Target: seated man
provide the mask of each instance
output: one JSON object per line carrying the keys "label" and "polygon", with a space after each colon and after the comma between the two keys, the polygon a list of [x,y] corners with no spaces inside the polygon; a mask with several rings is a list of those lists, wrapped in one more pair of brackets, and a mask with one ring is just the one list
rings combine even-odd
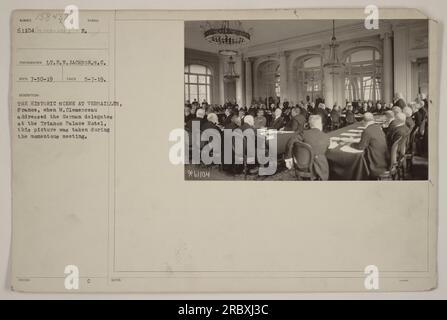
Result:
{"label": "seated man", "polygon": [[282,110],[279,108],[278,107],[275,111],[274,116],[274,120],[271,126],[272,130],[273,129],[279,130],[284,127],[284,119],[282,116]]}
{"label": "seated man", "polygon": [[232,120],[233,113],[231,108],[226,108],[225,111],[225,115],[223,120],[223,124],[225,127],[231,123],[231,118]]}
{"label": "seated man", "polygon": [[394,126],[387,132],[386,136],[389,149],[391,149],[392,145],[400,138],[402,138],[402,143],[404,142],[407,137],[410,133],[410,129],[407,127],[406,122],[406,116],[403,112],[396,114],[394,121]]}
{"label": "seated man", "polygon": [[316,107],[316,106],[314,102],[312,102],[308,104],[307,110],[310,114],[314,114]]}
{"label": "seated man", "polygon": [[404,107],[403,112],[404,113],[406,117],[406,121],[405,122],[406,126],[410,129],[410,133],[412,131],[415,126],[415,123],[412,117],[413,116],[413,112],[412,108],[408,107]]}
{"label": "seated man", "polygon": [[382,105],[379,101],[376,105],[375,112],[380,115],[382,115],[384,111],[383,107],[382,109]]}
{"label": "seated man", "polygon": [[393,102],[393,107],[397,106],[398,107],[402,110],[406,105],[406,103],[404,99],[402,93],[396,93]]}
{"label": "seated man", "polygon": [[254,125],[255,129],[260,129],[265,128],[267,124],[267,120],[265,116],[264,115],[264,111],[263,109],[259,109],[257,112],[257,115],[255,119],[254,120]]}
{"label": "seated man", "polygon": [[325,104],[321,103],[320,103],[315,111],[314,115],[319,115],[321,118],[322,123],[323,127],[323,129],[325,129],[328,122],[328,118],[329,116],[327,110],[326,112],[326,108]]}
{"label": "seated man", "polygon": [[332,129],[336,129],[340,127],[340,107],[337,105],[335,105],[332,110],[330,114],[331,119]]}
{"label": "seated man", "polygon": [[417,102],[415,110],[416,108],[416,110],[414,113],[415,125],[420,128],[424,125],[427,119],[428,113],[426,109],[423,104]]}
{"label": "seated man", "polygon": [[296,106],[300,109],[300,114],[304,116],[306,120],[307,121],[310,115],[310,111],[309,113],[307,104],[305,104],[301,102]]}
{"label": "seated man", "polygon": [[399,113],[401,113],[403,109],[398,106],[394,106],[392,109],[392,110],[395,116],[396,115]]}
{"label": "seated man", "polygon": [[375,123],[373,114],[368,112],[364,114],[363,122],[366,128],[362,134],[361,141],[357,144],[353,144],[353,147],[361,150],[365,150],[365,156],[370,172],[370,177],[374,179],[378,177],[389,169],[390,156],[385,135],[380,126]]}
{"label": "seated man", "polygon": [[393,126],[395,125],[394,120],[395,119],[394,112],[390,110],[386,110],[385,113],[386,121],[382,124],[382,128],[385,134],[392,130]]}
{"label": "seated man", "polygon": [[204,131],[202,127],[207,120],[206,118],[205,120],[205,111],[203,108],[199,108],[196,112],[196,117],[188,121],[185,125],[185,129],[189,132],[191,132],[193,127],[193,123],[196,123],[197,126],[200,126],[200,131]]}
{"label": "seated man", "polygon": [[194,119],[194,116],[191,111],[191,107],[189,105],[185,105],[184,112],[184,122],[185,124]]}
{"label": "seated man", "polygon": [[243,109],[239,109],[238,113],[239,117],[243,123],[243,118],[244,118],[246,113],[245,112]]}
{"label": "seated man", "polygon": [[218,116],[214,113],[209,113],[207,116],[207,120],[203,122],[203,124],[201,128],[202,131],[204,131],[208,129],[212,129],[215,130],[220,133],[221,130],[219,129],[218,125],[219,121],[218,120]]}
{"label": "seated man", "polygon": [[295,107],[296,108],[292,108],[291,113],[291,118],[284,128],[284,131],[287,131],[302,132],[306,123],[306,117],[302,114],[300,109]]}
{"label": "seated man", "polygon": [[369,106],[367,102],[364,102],[361,108],[360,113],[362,114],[366,114],[364,113],[370,112]]}
{"label": "seated man", "polygon": [[287,146],[285,155],[287,168],[290,169],[293,167],[293,161],[292,157],[293,147],[296,141],[300,141],[309,144],[312,148],[314,155],[313,171],[318,178],[322,180],[329,180],[329,166],[326,154],[330,144],[329,136],[323,132],[322,120],[320,115],[313,115],[309,117],[309,122],[310,130],[304,130],[300,135],[299,133],[289,140]]}
{"label": "seated man", "polygon": [[233,130],[240,127],[241,125],[241,121],[240,117],[236,114],[233,114],[229,123],[225,125],[224,129],[228,129]]}
{"label": "seated man", "polygon": [[356,122],[355,115],[353,110],[353,106],[350,104],[348,104],[346,114],[346,125],[350,125],[355,123]]}
{"label": "seated man", "polygon": [[247,130],[254,130],[254,120],[253,116],[249,115],[245,116],[244,119],[243,123],[240,127],[240,128],[243,132]]}

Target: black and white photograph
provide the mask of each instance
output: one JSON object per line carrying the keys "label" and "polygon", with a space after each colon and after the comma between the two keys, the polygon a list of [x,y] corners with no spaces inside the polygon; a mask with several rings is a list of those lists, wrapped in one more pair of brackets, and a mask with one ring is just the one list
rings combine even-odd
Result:
{"label": "black and white photograph", "polygon": [[4,108],[0,108],[2,174],[0,252],[1,299],[50,298],[60,299],[143,298],[174,301],[169,304],[156,304],[168,319],[239,317],[268,318],[297,313],[298,308],[277,306],[269,300],[447,298],[445,210],[445,171],[442,165],[445,155],[443,111],[447,95],[444,85],[447,65],[442,62],[447,44],[445,25],[446,1],[429,0],[425,2],[349,4],[334,0],[321,6],[317,2],[282,5],[271,3],[218,3],[224,7],[207,7],[186,2],[170,9],[135,6],[132,0],[125,6],[101,4],[99,0],[69,4],[32,6],[29,0],[18,6],[11,0],[1,2],[4,25],[2,56]]}
{"label": "black and white photograph", "polygon": [[428,20],[378,20],[375,25],[369,25],[363,20],[340,20],[185,21],[184,111],[185,137],[185,180],[244,180],[267,181],[276,180],[347,181],[428,180],[428,135],[429,81]]}

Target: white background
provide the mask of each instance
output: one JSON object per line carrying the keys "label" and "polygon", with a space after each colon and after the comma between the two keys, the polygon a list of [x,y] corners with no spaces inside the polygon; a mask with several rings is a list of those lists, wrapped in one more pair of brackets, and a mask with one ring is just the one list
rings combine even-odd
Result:
{"label": "white background", "polygon": [[52,294],[23,294],[11,292],[9,288],[9,263],[11,228],[11,196],[9,115],[8,93],[9,89],[10,33],[9,27],[11,11],[15,9],[63,9],[66,5],[73,4],[82,9],[242,9],[289,8],[348,8],[353,7],[360,8],[373,4],[379,7],[396,8],[414,8],[418,9],[431,18],[439,22],[442,41],[439,45],[443,48],[443,57],[446,50],[446,35],[444,31],[444,25],[447,18],[447,2],[443,0],[383,0],[379,1],[341,0],[314,0],[310,1],[276,0],[258,0],[254,1],[244,0],[128,0],[94,0],[72,1],[41,0],[37,1],[27,0],[0,0],[0,7],[0,149],[0,299],[92,299],[96,298],[119,299],[355,299],[447,299],[447,226],[446,197],[441,196],[446,194],[446,172],[443,164],[446,159],[446,148],[443,137],[447,136],[443,109],[446,102],[447,94],[444,84],[446,73],[445,63],[441,60],[441,72],[439,152],[440,156],[439,221],[438,260],[439,278],[438,289],[429,292],[417,293],[404,293],[310,294],[164,294],[135,294],[131,295],[117,294],[98,295],[88,294],[83,295],[69,294],[60,295]]}

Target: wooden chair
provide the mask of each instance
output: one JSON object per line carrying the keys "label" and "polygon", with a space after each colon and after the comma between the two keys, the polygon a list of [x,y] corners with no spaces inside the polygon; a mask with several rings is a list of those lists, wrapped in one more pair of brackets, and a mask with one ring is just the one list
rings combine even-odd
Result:
{"label": "wooden chair", "polygon": [[396,166],[397,172],[397,179],[400,180],[404,180],[406,176],[407,172],[406,167],[406,160],[405,156],[407,148],[410,138],[410,136],[405,136],[407,137],[401,138],[401,139],[397,149],[397,168]]}
{"label": "wooden chair", "polygon": [[300,141],[296,141],[293,146],[293,161],[294,165],[295,173],[297,180],[309,180],[313,181],[318,179],[313,170],[314,154],[311,146],[310,145]]}
{"label": "wooden chair", "polygon": [[396,180],[398,172],[399,161],[399,157],[398,153],[399,149],[402,139],[402,137],[398,139],[398,140],[394,142],[391,148],[391,153],[389,169],[378,177],[378,180],[383,181],[387,181]]}
{"label": "wooden chair", "polygon": [[419,132],[419,128],[415,127],[410,134],[409,138],[408,138],[406,146],[406,150],[404,154],[405,162],[405,171],[408,172],[412,172],[413,166],[413,160],[414,156],[416,153],[416,138]]}

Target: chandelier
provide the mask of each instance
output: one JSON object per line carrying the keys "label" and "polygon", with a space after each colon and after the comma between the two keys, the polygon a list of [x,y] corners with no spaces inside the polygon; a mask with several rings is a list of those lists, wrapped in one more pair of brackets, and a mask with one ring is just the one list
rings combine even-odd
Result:
{"label": "chandelier", "polygon": [[235,68],[235,62],[233,59],[232,55],[230,55],[228,62],[228,69],[227,71],[224,75],[224,80],[228,82],[234,81],[235,80],[239,78],[239,75],[236,73]]}
{"label": "chandelier", "polygon": [[329,46],[330,49],[329,58],[325,64],[324,63],[324,67],[335,69],[344,67],[344,64],[340,62],[338,56],[337,52],[339,45],[336,38],[335,33],[335,20],[333,20],[333,32],[330,45]]}
{"label": "chandelier", "polygon": [[204,36],[205,40],[219,48],[219,54],[229,56],[236,55],[241,47],[248,44],[251,40],[251,36],[249,32],[244,30],[240,21],[232,21],[227,20],[211,24],[210,22],[206,22],[206,25],[201,27],[204,31]]}

